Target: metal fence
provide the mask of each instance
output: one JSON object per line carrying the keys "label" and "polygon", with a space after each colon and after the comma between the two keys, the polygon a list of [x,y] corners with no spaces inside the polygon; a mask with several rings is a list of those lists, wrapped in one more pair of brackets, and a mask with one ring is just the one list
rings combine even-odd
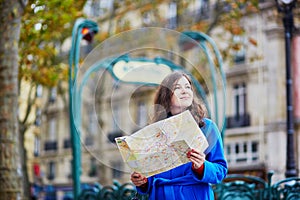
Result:
{"label": "metal fence", "polygon": [[[277,182],[272,185],[271,180],[273,173],[269,171],[267,181],[261,178],[254,176],[234,174],[233,175],[229,175],[224,179],[222,183],[213,186],[214,191],[216,200],[300,200],[300,178],[298,177],[287,178],[283,180]],[[121,184],[115,180],[112,186],[106,186],[96,185],[93,187],[82,190],[79,199],[82,200],[134,200],[138,199],[142,200],[146,200],[149,198],[147,196],[143,196],[137,193],[134,186],[130,183]]]}
{"label": "metal fence", "polygon": [[[247,175],[235,174],[227,175],[221,184],[213,185],[213,189],[215,194],[215,200],[300,200],[300,177],[287,178],[272,184],[272,177],[273,173],[269,172],[266,180],[259,177]],[[136,191],[135,186],[131,183],[122,184],[115,180],[114,180],[112,185],[104,186],[98,183],[91,185],[85,185],[82,188],[79,197],[75,200],[148,200],[148,196],[139,194]],[[45,192],[45,196],[44,200],[55,200],[57,199],[55,187],[46,187],[43,191]],[[70,190],[64,197],[63,200],[73,200],[74,198]]]}
{"label": "metal fence", "polygon": [[224,179],[222,183],[214,186],[214,191],[217,199],[224,200],[300,200],[300,178],[298,177],[287,178],[272,184],[272,179],[273,171],[268,173],[267,181],[258,177],[253,176],[241,175],[229,175]]}

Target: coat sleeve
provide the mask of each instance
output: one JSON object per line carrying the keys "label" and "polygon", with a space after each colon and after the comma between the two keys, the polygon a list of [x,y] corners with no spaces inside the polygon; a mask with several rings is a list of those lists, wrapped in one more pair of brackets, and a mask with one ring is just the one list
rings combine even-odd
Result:
{"label": "coat sleeve", "polygon": [[150,190],[153,183],[153,177],[148,177],[148,182],[146,187],[136,187],[137,192],[141,194],[148,194]]}
{"label": "coat sleeve", "polygon": [[[214,184],[220,183],[226,175],[227,173],[227,162],[225,158],[223,149],[223,145],[220,133],[216,125],[216,124],[211,121],[208,121],[206,125],[207,126],[204,131],[206,131],[206,135],[210,134],[209,138],[214,138],[213,141],[209,141],[210,145],[214,145],[210,149],[206,156],[206,160],[204,163],[203,177],[201,178],[201,182],[204,182]],[[194,175],[197,176],[196,172]]]}

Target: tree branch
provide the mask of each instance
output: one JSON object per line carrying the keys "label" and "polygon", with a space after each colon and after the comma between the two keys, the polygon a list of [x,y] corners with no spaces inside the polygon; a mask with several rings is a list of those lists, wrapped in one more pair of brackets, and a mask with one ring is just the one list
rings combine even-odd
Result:
{"label": "tree branch", "polygon": [[209,36],[210,33],[217,24],[221,15],[222,15],[223,11],[223,6],[220,4],[222,4],[220,0],[218,0],[215,5],[217,6],[215,8],[216,14],[209,26],[206,32]]}

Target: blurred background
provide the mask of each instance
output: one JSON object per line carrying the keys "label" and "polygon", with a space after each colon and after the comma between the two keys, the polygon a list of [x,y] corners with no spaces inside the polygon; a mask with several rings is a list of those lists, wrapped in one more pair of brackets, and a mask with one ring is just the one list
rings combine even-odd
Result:
{"label": "blurred background", "polygon": [[[93,0],[79,1],[67,0],[61,1],[27,0],[21,20],[18,60],[18,112],[20,158],[25,194],[39,198],[45,198],[45,188],[50,191],[55,190],[57,199],[62,199],[72,192],[72,144],[70,135],[68,80],[68,58],[72,42],[72,29],[77,19],[83,18],[95,21],[100,29],[95,32],[82,32],[83,38],[79,45],[80,52],[79,64],[84,66],[86,56],[108,39],[124,32],[143,27],[159,27],[173,30],[177,32],[188,31],[195,31],[207,34],[214,40],[222,56],[222,65],[226,80],[226,85],[218,85],[218,93],[225,91],[225,99],[220,99],[223,110],[217,111],[223,118],[219,127],[224,135],[224,149],[229,167],[229,174],[244,174],[253,175],[266,179],[268,171],[274,171],[273,180],[279,180],[291,176],[299,176],[300,134],[300,10],[298,1],[250,0],[133,0]],[[97,182],[103,185],[110,185],[114,179],[124,184],[129,181],[128,167],[124,164],[114,141],[115,137],[131,134],[149,123],[155,90],[155,86],[132,86],[116,81],[110,76],[103,75],[94,86],[91,102],[83,101],[82,127],[88,134],[81,134],[82,147],[80,180],[82,184],[93,184]],[[203,70],[201,63],[189,68],[189,60],[198,55],[198,50],[186,46],[181,48],[182,56],[171,53],[164,53],[165,58],[179,64],[188,69],[204,88],[208,99],[212,98],[211,90],[205,84],[203,77],[207,71]],[[131,54],[138,57],[151,57],[156,53],[139,51]],[[94,111],[89,106],[92,102],[98,118],[93,117]],[[118,48],[123,44],[115,44],[114,48]],[[9,145],[1,140],[4,146]],[[289,69],[291,77],[287,77]]]}

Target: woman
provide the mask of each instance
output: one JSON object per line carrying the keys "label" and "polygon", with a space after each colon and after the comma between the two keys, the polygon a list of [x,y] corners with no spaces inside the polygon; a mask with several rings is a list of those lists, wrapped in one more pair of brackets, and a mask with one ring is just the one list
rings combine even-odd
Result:
{"label": "woman", "polygon": [[205,118],[205,111],[201,105],[202,104],[197,103],[193,90],[191,80],[188,75],[181,72],[173,72],[164,79],[159,87],[154,101],[155,105],[154,122],[155,122],[180,113],[189,109],[193,116],[208,140],[209,146],[205,153],[194,149],[187,153],[187,156],[190,162],[170,170],[147,178],[140,173],[134,172],[131,175],[131,181],[136,187],[138,192],[142,194],[149,194],[149,199],[157,199],[161,200],[165,199],[172,200],[214,200],[214,195],[210,184],[215,184],[220,183],[227,173],[227,163],[224,155],[222,143],[219,131],[214,122],[207,118]]}

